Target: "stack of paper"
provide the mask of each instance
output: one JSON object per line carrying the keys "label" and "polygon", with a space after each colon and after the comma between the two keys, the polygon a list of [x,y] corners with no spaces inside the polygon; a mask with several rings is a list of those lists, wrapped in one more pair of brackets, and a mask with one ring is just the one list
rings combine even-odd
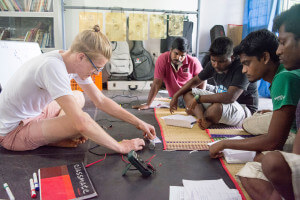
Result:
{"label": "stack of paper", "polygon": [[256,154],[256,152],[254,151],[248,151],[238,150],[228,149],[224,149],[223,153],[226,161],[228,163],[241,163],[252,162]]}
{"label": "stack of paper", "polygon": [[[222,151],[225,159],[227,163],[241,163],[252,162],[255,156],[256,156],[256,152],[254,151],[235,150],[232,149],[225,149]],[[237,136],[235,137],[229,139],[244,139],[244,138],[240,136]],[[220,141],[216,141],[216,142],[209,143],[208,145],[211,145]]]}
{"label": "stack of paper", "polygon": [[238,190],[229,188],[222,179],[217,179],[219,180],[203,180],[199,181],[187,180],[183,180],[183,187],[181,186],[170,186],[170,191],[169,200],[216,200],[214,199],[222,200],[240,200],[242,199],[240,194],[239,194]]}
{"label": "stack of paper", "polygon": [[178,126],[181,127],[192,128],[193,126],[196,122],[196,118],[190,115],[187,116],[183,115],[177,114],[175,115],[170,115],[162,117],[161,118],[165,121],[166,125]]}

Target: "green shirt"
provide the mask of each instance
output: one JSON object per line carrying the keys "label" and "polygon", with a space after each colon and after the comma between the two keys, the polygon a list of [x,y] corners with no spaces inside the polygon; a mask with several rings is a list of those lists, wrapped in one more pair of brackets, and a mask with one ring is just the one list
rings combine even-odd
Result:
{"label": "green shirt", "polygon": [[[273,105],[273,109],[274,111],[280,109],[282,106],[287,105],[292,105],[296,107],[300,97],[300,69],[291,71],[287,71],[284,67],[282,63],[278,68],[277,72],[274,77],[272,83],[270,87],[270,92],[272,100]],[[294,120],[290,131],[296,133],[296,123],[294,118]]]}

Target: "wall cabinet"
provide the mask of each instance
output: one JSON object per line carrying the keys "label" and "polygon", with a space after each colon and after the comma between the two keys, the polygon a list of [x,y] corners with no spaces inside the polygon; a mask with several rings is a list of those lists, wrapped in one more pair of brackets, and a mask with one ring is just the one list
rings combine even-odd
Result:
{"label": "wall cabinet", "polygon": [[62,27],[60,10],[61,6],[61,1],[59,0],[0,0],[0,40],[24,41],[33,42],[37,42],[43,51],[49,51],[55,49],[62,49]]}

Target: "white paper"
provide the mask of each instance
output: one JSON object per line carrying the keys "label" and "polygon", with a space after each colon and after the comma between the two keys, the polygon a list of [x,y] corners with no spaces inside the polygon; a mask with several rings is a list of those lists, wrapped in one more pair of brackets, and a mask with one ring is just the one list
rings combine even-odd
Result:
{"label": "white paper", "polygon": [[[222,151],[225,159],[227,163],[241,163],[252,162],[255,156],[256,156],[256,152],[254,151],[237,150],[231,149],[225,149]],[[237,136],[235,137],[229,139],[244,139],[244,138],[240,136]],[[220,140],[219,141],[215,141],[208,144],[210,146],[215,143],[219,142]]]}
{"label": "white paper", "polygon": [[168,91],[166,90],[159,90],[158,93],[164,94],[168,94]]}
{"label": "white paper", "polygon": [[180,186],[170,186],[170,189],[169,200],[240,200],[242,199],[240,194],[239,194],[238,190],[229,188],[222,179],[218,179],[216,180],[183,180],[183,183],[184,187]]}
{"label": "white paper", "polygon": [[170,186],[169,193],[169,200],[182,200],[186,199],[184,197],[184,187],[182,186]]}
{"label": "white paper", "polygon": [[155,100],[151,103],[150,108],[170,108],[170,106],[169,102],[159,101],[160,100]]}
{"label": "white paper", "polygon": [[154,139],[153,140],[155,144],[158,143],[162,143],[160,139],[157,137]]}
{"label": "white paper", "polygon": [[161,118],[165,121],[166,125],[178,126],[181,127],[192,128],[193,126],[196,122],[196,118],[190,115],[186,116],[187,115],[174,114],[176,115],[170,115],[162,117]]}
{"label": "white paper", "polygon": [[229,188],[222,179],[217,179],[219,180],[202,180],[198,181],[188,180],[183,180],[184,190],[184,199],[189,200],[206,200],[210,199],[231,200],[238,200],[242,199],[238,191],[238,190]]}
{"label": "white paper", "polygon": [[226,161],[228,163],[241,163],[252,162],[256,154],[256,152],[254,151],[246,151],[240,150],[224,149],[223,153]]}

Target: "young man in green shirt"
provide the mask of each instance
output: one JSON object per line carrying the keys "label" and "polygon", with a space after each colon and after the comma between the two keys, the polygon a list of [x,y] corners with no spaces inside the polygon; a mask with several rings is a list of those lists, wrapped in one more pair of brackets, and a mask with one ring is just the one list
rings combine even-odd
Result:
{"label": "young man in green shirt", "polygon": [[[242,169],[245,171],[252,169],[252,174],[257,174],[254,176],[241,177],[241,181],[248,194],[254,199],[300,199],[300,100],[297,107],[296,118],[298,131],[295,140],[292,153],[280,151],[272,151],[263,156],[261,164],[256,162],[247,163],[247,165]],[[300,5],[295,5],[289,10],[283,13],[274,20],[274,25],[273,30],[278,31],[279,29],[279,46],[277,50],[277,54],[287,70],[293,70],[292,73],[299,74],[300,64],[300,27],[299,23],[300,15]],[[291,95],[299,94],[299,89],[294,93]],[[299,88],[299,84],[294,86]],[[278,97],[279,101],[282,97]],[[282,121],[286,121],[283,117]],[[275,108],[277,105],[275,101]]]}
{"label": "young man in green shirt", "polygon": [[274,106],[274,110],[269,129],[267,134],[260,135],[256,137],[239,140],[224,140],[214,144],[210,148],[210,157],[215,158],[222,156],[221,150],[228,148],[232,149],[254,151],[260,152],[269,150],[282,149],[289,135],[290,130],[295,117],[296,106],[300,97],[300,92],[299,88],[300,82],[300,74],[289,72],[284,69],[283,65],[280,65],[278,56],[276,54],[278,43],[276,36],[268,30],[260,30],[251,33],[243,40],[239,46],[235,48],[235,54],[239,55],[241,62],[243,65],[243,74],[244,72],[251,83],[262,78],[266,81],[272,83],[271,88],[271,94]]}

